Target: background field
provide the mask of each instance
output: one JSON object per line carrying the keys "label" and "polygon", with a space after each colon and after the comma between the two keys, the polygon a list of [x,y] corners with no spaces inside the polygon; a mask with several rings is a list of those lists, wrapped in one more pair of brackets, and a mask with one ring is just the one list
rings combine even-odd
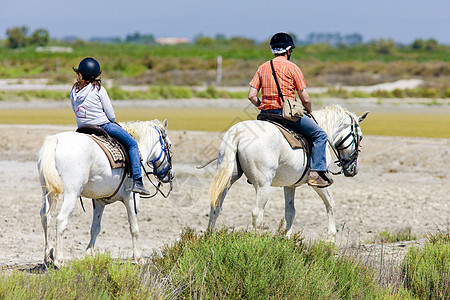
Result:
{"label": "background field", "polygon": [[[223,108],[211,107],[187,107],[179,108],[173,107],[169,108],[153,107],[120,107],[115,110],[118,121],[127,121],[161,119],[168,118],[170,130],[182,130],[215,131],[223,132],[239,121],[256,118],[257,111],[253,109],[227,107]],[[440,114],[439,112],[428,113],[424,108],[423,112],[372,112],[362,126],[365,135],[408,136],[450,138],[450,114],[444,108]],[[75,118],[70,108],[34,108],[32,109],[0,109],[0,124],[36,124],[75,125]],[[364,111],[354,111],[359,115]]]}

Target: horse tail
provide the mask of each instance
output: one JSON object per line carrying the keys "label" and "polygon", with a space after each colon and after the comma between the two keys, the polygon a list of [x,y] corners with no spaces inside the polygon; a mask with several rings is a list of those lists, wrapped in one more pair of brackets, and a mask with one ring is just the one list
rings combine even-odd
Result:
{"label": "horse tail", "polygon": [[58,141],[57,137],[54,135],[48,136],[44,139],[43,145],[40,150],[38,156],[38,167],[39,173],[41,180],[42,187],[47,190],[47,195],[45,195],[46,199],[48,197],[50,201],[50,208],[52,205],[52,199],[57,196],[63,192],[63,184],[60,176],[56,168],[55,159],[55,152]]}
{"label": "horse tail", "polygon": [[227,132],[223,138],[219,151],[217,161],[217,170],[209,189],[210,199],[210,203],[213,207],[217,207],[219,203],[219,199],[222,193],[225,189],[230,187],[230,183],[236,161],[237,145],[237,135],[238,131],[232,128]]}

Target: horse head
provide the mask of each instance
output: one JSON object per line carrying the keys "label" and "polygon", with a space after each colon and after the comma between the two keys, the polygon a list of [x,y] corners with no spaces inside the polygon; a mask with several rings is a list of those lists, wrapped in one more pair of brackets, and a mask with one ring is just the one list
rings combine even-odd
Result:
{"label": "horse head", "polygon": [[173,176],[174,178],[172,167],[172,155],[171,148],[172,144],[167,134],[167,129],[168,123],[166,119],[163,123],[156,119],[151,121],[141,122],[141,121],[122,124],[131,135],[135,138],[139,145],[139,149],[143,159],[143,163],[151,170],[147,171],[144,165],[144,170],[146,175],[153,175],[157,178],[159,182],[165,183],[172,182]]}
{"label": "horse head", "polygon": [[353,113],[346,112],[345,116],[341,119],[341,125],[338,127],[342,130],[337,130],[334,138],[332,147],[336,155],[337,159],[336,163],[342,169],[335,174],[343,173],[345,177],[354,177],[358,172],[358,158],[360,150],[360,143],[363,138],[362,132],[359,124],[366,118],[369,112],[367,111],[357,118]]}
{"label": "horse head", "polygon": [[171,148],[172,144],[167,134],[167,128],[168,124],[167,119],[162,123],[158,122],[154,122],[153,127],[157,134],[155,135],[153,151],[149,155],[146,162],[148,166],[152,168],[151,174],[155,175],[158,179],[160,181],[164,183],[172,182],[174,177],[172,167],[172,153]]}

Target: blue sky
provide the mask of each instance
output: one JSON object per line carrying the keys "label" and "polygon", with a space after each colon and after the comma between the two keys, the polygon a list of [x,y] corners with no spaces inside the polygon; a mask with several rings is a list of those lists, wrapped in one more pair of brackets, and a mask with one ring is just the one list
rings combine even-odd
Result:
{"label": "blue sky", "polygon": [[300,39],[304,39],[310,33],[339,33],[343,35],[355,33],[361,34],[366,42],[372,39],[392,39],[398,42],[409,44],[418,38],[426,39],[433,38],[441,43],[450,44],[450,0],[380,0],[376,1],[350,0],[272,1],[266,0],[188,0],[150,0],[146,1],[128,0],[1,0],[0,8],[0,39],[5,39],[7,28],[18,26],[27,26],[31,32],[39,28],[46,28],[52,37],[61,38],[67,36],[75,36],[85,39],[93,37],[110,37],[114,36],[125,38],[127,34],[138,32],[142,34],[152,34],[156,37],[187,37],[191,39],[200,34],[213,37],[217,34],[223,34],[227,37],[242,36],[262,41],[279,31],[293,32]]}

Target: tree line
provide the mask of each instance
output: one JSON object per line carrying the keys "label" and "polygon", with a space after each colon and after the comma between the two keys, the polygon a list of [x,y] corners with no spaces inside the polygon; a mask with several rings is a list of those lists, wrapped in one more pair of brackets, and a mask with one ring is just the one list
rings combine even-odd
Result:
{"label": "tree line", "polygon": [[[8,28],[6,33],[7,38],[4,44],[8,48],[15,49],[30,46],[47,46],[50,42],[50,38],[48,30],[41,28],[37,29],[29,35],[29,30],[26,26]],[[355,33],[343,36],[338,33],[310,33],[305,40],[299,40],[295,34],[290,33],[296,44],[304,46],[310,44],[323,44],[339,48],[364,44],[362,35]],[[203,36],[201,34],[194,38],[193,44],[201,46],[214,46],[229,45],[252,46],[258,44],[255,40],[243,37],[234,37],[228,38],[223,34],[218,34],[213,37]],[[143,34],[136,32],[127,36],[123,41],[120,37],[102,38],[92,38],[89,42],[106,43],[127,43],[151,45],[158,44],[153,34]],[[433,51],[440,45],[435,39],[422,40],[424,39],[416,39],[409,47],[414,50],[424,50]],[[389,52],[398,45],[391,39],[386,40],[373,40],[367,43],[381,47],[382,51]],[[71,43],[85,43],[84,41],[77,38],[72,37],[63,41]]]}
{"label": "tree line", "polygon": [[49,33],[46,29],[40,28],[31,33],[31,35],[28,35],[29,29],[25,26],[20,27],[15,27],[7,29],[7,35],[6,46],[13,49],[20,48],[28,46],[44,46],[48,44],[50,40]]}

